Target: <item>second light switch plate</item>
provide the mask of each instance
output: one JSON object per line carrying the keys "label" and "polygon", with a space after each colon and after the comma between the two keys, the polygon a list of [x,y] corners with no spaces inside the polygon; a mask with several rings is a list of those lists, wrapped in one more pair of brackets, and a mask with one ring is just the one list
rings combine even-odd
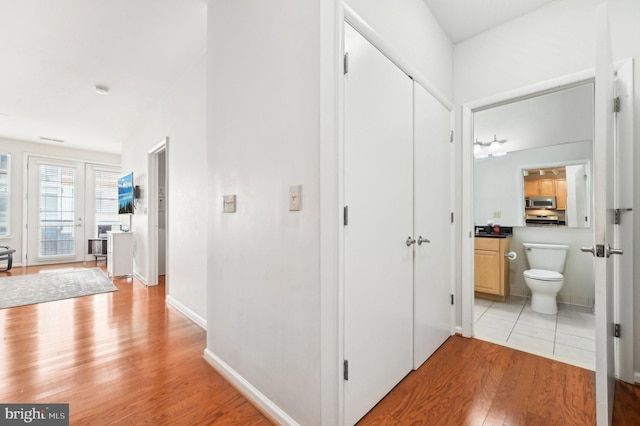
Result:
{"label": "second light switch plate", "polygon": [[235,213],[236,211],[236,195],[234,194],[232,195],[227,195],[223,196],[223,212],[226,213]]}
{"label": "second light switch plate", "polygon": [[289,211],[301,211],[301,185],[295,185],[289,187]]}

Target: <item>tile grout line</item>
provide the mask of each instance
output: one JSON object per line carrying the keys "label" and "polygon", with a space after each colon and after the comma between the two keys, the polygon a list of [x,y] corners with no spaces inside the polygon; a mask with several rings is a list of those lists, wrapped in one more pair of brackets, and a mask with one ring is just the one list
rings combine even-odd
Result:
{"label": "tile grout line", "polygon": [[518,322],[526,304],[528,297],[526,297],[523,304],[522,305],[517,317],[507,337],[506,342],[508,342],[514,329]]}

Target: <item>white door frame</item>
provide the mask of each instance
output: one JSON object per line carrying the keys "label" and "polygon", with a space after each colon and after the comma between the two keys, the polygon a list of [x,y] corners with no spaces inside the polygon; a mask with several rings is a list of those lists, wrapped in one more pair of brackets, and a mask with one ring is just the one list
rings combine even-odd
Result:
{"label": "white door frame", "polygon": [[[489,108],[560,90],[593,81],[595,77],[595,69],[587,70],[546,81],[463,104],[462,109],[462,212],[461,233],[462,237],[461,250],[462,255],[461,264],[461,273],[462,289],[461,293],[462,305],[462,333],[464,337],[473,337],[474,333],[473,329],[474,277],[474,212],[473,208],[474,186],[473,178],[474,174],[474,162],[473,149],[474,131],[473,114]],[[633,359],[633,344],[619,348],[625,359]],[[616,71],[633,59],[615,62],[614,67]],[[633,312],[632,306],[625,310]],[[628,302],[633,303],[631,298]]]}
{"label": "white door frame", "polygon": [[[149,150],[147,155],[148,175],[148,208],[147,215],[148,221],[147,225],[148,251],[148,268],[147,285],[152,286],[158,285],[158,223],[159,217],[158,212],[159,186],[158,182],[159,170],[159,154],[165,151],[165,162],[168,162],[169,154],[169,137],[165,137],[161,142]],[[165,206],[167,217],[167,236],[166,241],[169,242],[168,209],[168,205]],[[166,179],[168,183],[169,170],[167,166],[166,171]],[[166,283],[165,291],[168,292],[168,283]],[[166,250],[167,260],[169,255],[169,250]]]}
{"label": "white door frame", "polygon": [[[25,206],[27,211],[24,234],[26,238],[26,243],[24,251],[25,265],[29,266],[36,265],[78,262],[84,261],[86,248],[85,243],[85,207],[86,197],[85,161],[73,159],[63,159],[44,156],[30,155],[27,159],[27,166],[26,171],[27,185],[22,189],[25,193]],[[74,255],[60,255],[43,258],[38,257],[40,225],[39,227],[39,215],[37,211],[40,207],[40,179],[39,164],[43,164],[61,167],[69,167],[74,169],[78,172],[74,175],[74,211],[75,215],[73,227],[74,231]]]}

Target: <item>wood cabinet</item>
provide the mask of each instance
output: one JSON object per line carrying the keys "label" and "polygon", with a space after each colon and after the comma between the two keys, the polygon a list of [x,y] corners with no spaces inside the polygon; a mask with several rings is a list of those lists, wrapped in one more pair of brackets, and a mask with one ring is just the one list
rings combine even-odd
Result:
{"label": "wood cabinet", "polygon": [[539,189],[539,196],[554,196],[555,194],[555,188],[554,179],[542,179],[538,181]]}
{"label": "wood cabinet", "polygon": [[540,196],[556,196],[556,185],[554,179],[535,179],[533,180],[524,180],[525,197]]}
{"label": "wood cabinet", "polygon": [[133,233],[129,232],[113,232],[109,231],[107,234],[107,271],[109,277],[126,275],[133,276]]}
{"label": "wood cabinet", "polygon": [[525,197],[539,196],[539,188],[538,181],[536,180],[525,180],[524,183],[524,191]]}
{"label": "wood cabinet", "polygon": [[556,205],[558,210],[566,210],[568,193],[567,190],[567,184],[566,179],[555,179],[555,183]]}
{"label": "wood cabinet", "polygon": [[474,279],[475,293],[476,297],[494,300],[504,301],[509,294],[510,290],[509,285],[510,281],[509,264],[509,260],[503,255],[510,250],[511,237],[499,238],[475,237],[475,256]]}

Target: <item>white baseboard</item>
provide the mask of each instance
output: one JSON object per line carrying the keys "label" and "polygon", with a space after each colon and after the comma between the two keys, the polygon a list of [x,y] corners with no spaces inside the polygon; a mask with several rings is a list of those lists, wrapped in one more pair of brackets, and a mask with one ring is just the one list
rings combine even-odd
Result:
{"label": "white baseboard", "polygon": [[463,335],[462,331],[462,327],[460,326],[456,326],[455,329],[455,334]]}
{"label": "white baseboard", "polygon": [[200,326],[203,330],[207,331],[207,324],[206,319],[203,318],[190,309],[173,297],[167,294],[166,299],[166,303],[170,305],[182,313],[195,323]]}
{"label": "white baseboard", "polygon": [[207,362],[236,388],[241,393],[261,410],[281,425],[285,425],[298,426],[298,423],[294,420],[275,404],[251,384],[220,358],[207,348],[204,352],[204,357]]}
{"label": "white baseboard", "polygon": [[134,271],[133,276],[135,278],[143,283],[144,285],[149,286],[147,279],[147,278],[137,272]]}
{"label": "white baseboard", "polygon": [[634,380],[636,384],[640,384],[640,372],[634,372]]}

